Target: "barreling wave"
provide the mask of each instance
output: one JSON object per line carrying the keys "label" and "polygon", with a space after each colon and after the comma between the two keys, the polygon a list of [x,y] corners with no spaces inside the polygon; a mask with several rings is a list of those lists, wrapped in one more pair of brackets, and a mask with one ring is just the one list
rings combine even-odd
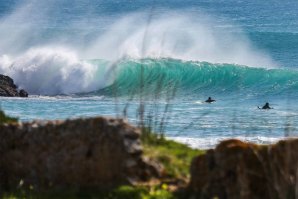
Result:
{"label": "barreling wave", "polygon": [[58,48],[46,49],[32,49],[16,59],[5,56],[0,56],[0,73],[6,74],[12,77],[21,88],[25,88],[29,93],[37,95],[84,94],[90,94],[111,96],[115,95],[119,96],[144,95],[164,95],[168,96],[177,92],[185,95],[210,94],[220,94],[224,95],[233,93],[237,94],[254,96],[257,95],[270,95],[289,94],[294,95],[298,89],[298,71],[287,69],[275,69],[257,68],[232,64],[218,64],[206,62],[192,61],[187,61],[170,58],[156,58],[136,59],[128,58],[115,62],[96,59],[90,60],[80,60],[74,52],[69,50]]}
{"label": "barreling wave", "polygon": [[231,64],[215,64],[204,62],[185,61],[173,59],[147,59],[135,60],[125,60],[117,64],[115,71],[115,79],[114,84],[98,91],[101,93],[123,95],[132,95],[141,93],[145,95],[158,94],[166,94],[170,91],[193,95],[205,93],[214,94],[220,94],[224,95],[233,93],[243,95],[257,96],[262,95],[266,96],[268,95],[293,94],[298,92],[298,71],[287,69],[274,69],[256,68]]}

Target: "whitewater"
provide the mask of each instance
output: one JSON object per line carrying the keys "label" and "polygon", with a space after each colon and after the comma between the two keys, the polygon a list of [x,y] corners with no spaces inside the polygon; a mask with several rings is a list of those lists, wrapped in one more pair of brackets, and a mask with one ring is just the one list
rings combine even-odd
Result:
{"label": "whitewater", "polygon": [[[298,6],[296,2],[289,1],[287,5],[277,2],[270,7],[254,0],[251,4],[232,0],[215,2],[209,1],[190,1],[184,5],[181,1],[157,2],[153,1],[123,2],[86,1],[78,0],[71,3],[69,0],[57,1],[15,0],[9,3],[0,1],[0,74],[10,75],[18,86],[27,90],[30,95],[28,99],[14,98],[0,98],[1,107],[6,113],[23,121],[60,119],[97,116],[123,117],[137,125],[140,121],[139,115],[140,103],[144,104],[144,121],[158,133],[163,133],[170,138],[197,148],[213,148],[219,141],[230,138],[236,138],[246,141],[265,144],[275,142],[281,139],[297,136],[298,110],[296,103],[298,96],[298,72],[297,68],[298,38],[298,19],[295,11]],[[257,109],[261,106],[267,101],[274,109],[266,111]],[[275,13],[282,9],[288,14],[277,19]],[[216,103],[208,104],[203,102],[210,96],[216,99]],[[236,10],[234,4],[239,4]]]}

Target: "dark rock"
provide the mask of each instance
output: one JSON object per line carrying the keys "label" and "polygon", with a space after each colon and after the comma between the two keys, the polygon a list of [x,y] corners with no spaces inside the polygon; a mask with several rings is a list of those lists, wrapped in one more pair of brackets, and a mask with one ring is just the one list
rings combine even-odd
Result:
{"label": "dark rock", "polygon": [[236,140],[228,140],[221,143],[214,150],[210,150],[204,155],[196,157],[193,161],[191,167],[191,181],[189,186],[190,191],[194,198],[243,198],[295,198],[295,190],[297,190],[298,158],[297,152],[298,150],[298,139],[292,140],[281,141],[274,145],[264,146],[260,146],[246,143]]}
{"label": "dark rock", "polygon": [[16,89],[13,89],[12,87],[0,85],[0,96],[9,97],[18,97],[19,95],[19,94]]}
{"label": "dark rock", "polygon": [[21,89],[19,93],[19,96],[22,97],[28,97],[28,93],[23,89]]}
{"label": "dark rock", "polygon": [[13,79],[8,76],[2,75],[0,73],[0,96],[9,97],[28,97],[28,93],[24,90],[22,89],[19,94],[17,87],[14,83]]}
{"label": "dark rock", "polygon": [[17,87],[14,83],[13,79],[8,76],[2,75],[0,73],[0,85],[3,85],[8,86],[14,89],[17,89]]}
{"label": "dark rock", "polygon": [[23,183],[23,187],[33,186],[35,190],[74,188],[89,188],[106,189],[125,184],[133,184],[156,177],[160,175],[158,166],[143,158],[142,153],[143,150],[140,144],[140,130],[119,119],[100,118],[81,119],[66,121],[24,123],[4,125],[0,126],[0,189],[15,189],[20,186],[20,179]]}

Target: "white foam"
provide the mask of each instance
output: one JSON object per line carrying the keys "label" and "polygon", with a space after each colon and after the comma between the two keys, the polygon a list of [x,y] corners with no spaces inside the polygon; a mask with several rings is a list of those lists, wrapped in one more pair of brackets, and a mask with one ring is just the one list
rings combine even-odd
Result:
{"label": "white foam", "polygon": [[0,57],[0,73],[11,76],[19,87],[24,88],[31,94],[53,95],[60,94],[67,94],[85,92],[94,91],[107,85],[102,80],[105,75],[105,69],[87,62],[79,60],[75,52],[68,49],[57,47],[52,47],[50,48],[38,48],[30,49],[20,56],[16,57],[13,59],[6,55]]}
{"label": "white foam", "polygon": [[89,96],[79,97],[75,95],[57,95],[53,96],[35,95],[31,95],[30,94],[29,99],[40,100],[45,101],[43,100],[54,101],[64,101],[62,100],[71,101],[93,101],[91,100],[98,101],[102,100],[106,97],[102,96]]}
{"label": "white foam", "polygon": [[198,104],[204,104],[204,102],[202,101],[196,101],[193,103]]}
{"label": "white foam", "polygon": [[229,137],[225,136],[223,137],[207,137],[201,138],[181,137],[166,137],[169,139],[186,144],[193,148],[204,149],[208,149],[213,148],[222,141],[224,140],[231,139],[238,139],[247,142],[258,144],[272,144],[282,139],[286,139],[283,137],[275,137],[255,136],[241,136]]}

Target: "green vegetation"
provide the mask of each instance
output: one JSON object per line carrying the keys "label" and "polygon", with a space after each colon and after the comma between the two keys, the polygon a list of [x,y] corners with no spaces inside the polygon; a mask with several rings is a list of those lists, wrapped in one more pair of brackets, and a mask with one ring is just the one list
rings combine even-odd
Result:
{"label": "green vegetation", "polygon": [[121,186],[111,191],[100,191],[95,189],[91,190],[71,190],[56,192],[51,191],[40,193],[35,192],[33,188],[29,190],[25,191],[21,189],[16,192],[10,193],[6,193],[3,197],[3,199],[90,199],[156,199],[167,199],[184,198],[180,189],[183,189],[189,179],[189,170],[192,158],[197,155],[203,153],[203,151],[193,149],[183,144],[168,140],[145,129],[142,135],[142,140],[144,147],[144,156],[145,156],[161,163],[165,169],[165,176],[156,183],[134,186]]}
{"label": "green vegetation", "polygon": [[161,136],[154,134],[149,131],[144,131],[142,135],[142,139],[144,147],[144,155],[161,163],[165,168],[166,174],[168,178],[172,178],[176,179],[185,180],[189,179],[190,175],[189,174],[189,170],[192,159],[196,156],[204,153],[204,151],[191,148],[184,144],[178,143],[177,142],[165,139],[161,134]]}
{"label": "green vegetation", "polygon": [[17,193],[7,194],[3,196],[3,199],[175,199],[174,195],[166,189],[166,186],[158,187],[143,187],[121,186],[114,190],[108,192],[92,190],[90,191],[67,191],[55,192],[37,193],[33,191],[27,192],[22,191]]}
{"label": "green vegetation", "polygon": [[0,112],[0,125],[4,123],[17,122],[17,118],[13,118],[5,115],[5,114],[1,109]]}

